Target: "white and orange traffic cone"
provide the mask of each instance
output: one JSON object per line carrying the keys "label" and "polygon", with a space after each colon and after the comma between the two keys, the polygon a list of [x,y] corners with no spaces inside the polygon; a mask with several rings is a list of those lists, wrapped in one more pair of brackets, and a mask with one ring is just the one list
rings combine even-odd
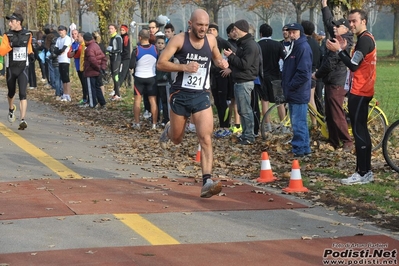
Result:
{"label": "white and orange traffic cone", "polygon": [[300,168],[298,160],[294,160],[292,164],[291,176],[290,177],[289,185],[288,187],[283,189],[283,191],[288,193],[301,192],[308,192],[309,190],[305,187],[303,185],[302,179],[301,177]]}
{"label": "white and orange traffic cone", "polygon": [[266,152],[262,152],[262,156],[261,167],[260,176],[261,177],[257,178],[257,182],[264,183],[272,182],[276,180],[277,178],[273,176],[273,171],[272,173],[271,165],[269,159],[268,153]]}
{"label": "white and orange traffic cone", "polygon": [[196,155],[195,162],[200,162],[201,160],[201,147],[199,143]]}

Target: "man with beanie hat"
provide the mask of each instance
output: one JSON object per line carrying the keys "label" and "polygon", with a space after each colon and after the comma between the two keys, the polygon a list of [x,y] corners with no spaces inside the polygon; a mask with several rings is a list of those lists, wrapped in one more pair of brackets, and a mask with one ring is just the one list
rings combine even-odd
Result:
{"label": "man with beanie hat", "polygon": [[239,138],[239,144],[244,145],[249,145],[253,144],[255,140],[253,111],[251,105],[251,93],[254,88],[254,81],[259,74],[260,58],[260,50],[252,35],[248,33],[249,29],[249,23],[245,20],[239,20],[234,23],[233,31],[235,31],[238,37],[237,46],[237,50],[235,53],[230,49],[224,50],[224,55],[228,57],[228,61],[232,68],[234,87],[234,93],[238,111],[243,129],[242,135]]}
{"label": "man with beanie hat", "polygon": [[100,47],[93,38],[92,33],[87,32],[82,36],[86,46],[84,54],[84,75],[87,81],[89,100],[89,106],[93,108],[100,102],[101,107],[105,107],[106,103],[104,96],[101,89],[101,80],[100,82],[102,72],[106,69],[107,65],[107,60],[105,55],[102,51]]}
{"label": "man with beanie hat", "polygon": [[[212,61],[211,66],[210,74],[211,82],[211,91],[214,99],[214,103],[217,109],[220,127],[214,134],[215,137],[220,138],[229,136],[231,133],[229,129],[230,125],[230,119],[229,108],[228,104],[229,78],[223,74],[222,68],[217,67]],[[208,28],[208,33],[214,35],[216,39],[218,48],[220,52],[226,49],[233,49],[229,42],[220,37],[218,33],[218,25],[215,23],[211,23]]]}
{"label": "man with beanie hat", "polygon": [[282,87],[286,101],[289,105],[289,112],[291,124],[293,132],[293,137],[291,141],[293,157],[302,157],[311,153],[310,145],[309,132],[307,121],[307,113],[311,90],[312,60],[312,51],[305,35],[302,25],[298,23],[290,23],[285,26],[292,41],[292,48],[286,56],[284,61],[282,75]]}

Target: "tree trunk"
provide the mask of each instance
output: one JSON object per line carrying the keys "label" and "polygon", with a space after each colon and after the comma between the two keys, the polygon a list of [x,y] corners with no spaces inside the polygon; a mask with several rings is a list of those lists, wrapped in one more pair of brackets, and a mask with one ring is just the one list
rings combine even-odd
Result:
{"label": "tree trunk", "polygon": [[301,20],[302,14],[303,13],[299,11],[299,10],[297,10],[296,15],[297,19],[297,23],[301,23],[302,19]]}
{"label": "tree trunk", "polygon": [[215,6],[212,10],[213,17],[212,21],[211,18],[210,17],[210,22],[213,22],[211,21],[216,22],[214,23],[218,24],[218,12],[219,14],[218,10],[219,11]]}
{"label": "tree trunk", "polygon": [[394,12],[394,24],[393,41],[393,53],[392,55],[396,57],[399,56],[399,8],[396,8]]}
{"label": "tree trunk", "polygon": [[82,30],[82,19],[83,15],[82,12],[79,12],[79,24],[77,28],[79,29],[77,30]]}
{"label": "tree trunk", "polygon": [[313,7],[309,9],[309,21],[310,21],[315,24],[316,24],[315,21],[315,15],[314,17],[315,8]]}

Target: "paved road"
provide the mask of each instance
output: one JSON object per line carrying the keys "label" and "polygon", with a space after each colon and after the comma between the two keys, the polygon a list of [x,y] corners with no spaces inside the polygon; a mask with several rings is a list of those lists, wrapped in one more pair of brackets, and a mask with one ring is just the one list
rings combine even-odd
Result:
{"label": "paved road", "polygon": [[[223,181],[225,196],[216,196],[210,199],[202,199],[198,197],[200,186],[191,179],[183,178],[172,172],[168,173],[168,180],[155,171],[145,171],[145,167],[131,164],[119,164],[107,147],[118,142],[116,138],[93,126],[84,125],[60,114],[50,106],[35,102],[29,102],[26,131],[19,131],[17,122],[10,124],[7,120],[6,92],[3,87],[0,91],[0,105],[3,114],[0,118],[0,265],[244,265],[328,265],[330,259],[343,259],[343,263],[362,265],[376,265],[384,260],[394,265],[398,264],[396,250],[399,246],[399,235],[376,227],[369,223],[354,218],[341,216],[335,212],[289,195],[283,195],[277,190],[269,190],[264,193],[253,193],[254,186],[242,180]],[[355,251],[363,251],[362,255],[354,256]],[[381,249],[384,253],[372,253]]]}

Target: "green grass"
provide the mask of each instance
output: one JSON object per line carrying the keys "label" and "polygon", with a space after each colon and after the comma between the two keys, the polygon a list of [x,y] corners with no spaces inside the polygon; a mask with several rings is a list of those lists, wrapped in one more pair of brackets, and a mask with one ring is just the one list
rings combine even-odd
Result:
{"label": "green grass", "polygon": [[387,41],[383,40],[381,41],[377,41],[377,76],[375,88],[375,96],[378,100],[380,106],[388,118],[389,124],[399,119],[399,111],[397,102],[399,101],[399,97],[398,86],[397,78],[399,74],[399,58],[389,57],[392,53],[392,41]]}
{"label": "green grass", "polygon": [[396,202],[399,197],[399,191],[395,187],[385,184],[377,183],[372,183],[364,185],[342,186],[337,189],[337,192],[347,195],[351,195],[351,198],[362,202],[374,204],[377,206],[380,211],[390,213],[394,215],[399,215],[399,207],[397,202]]}

